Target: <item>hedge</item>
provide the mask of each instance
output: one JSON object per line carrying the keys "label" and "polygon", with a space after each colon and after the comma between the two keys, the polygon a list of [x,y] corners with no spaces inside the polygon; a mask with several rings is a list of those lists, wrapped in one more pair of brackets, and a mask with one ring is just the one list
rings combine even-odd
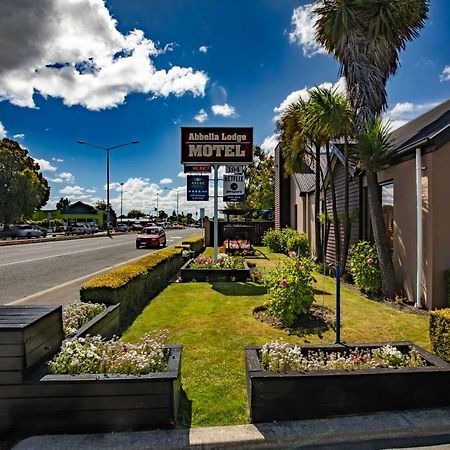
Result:
{"label": "hedge", "polygon": [[430,339],[433,352],[441,358],[450,363],[450,308],[447,309],[443,309],[430,312]]}
{"label": "hedge", "polygon": [[130,264],[89,280],[80,287],[80,301],[95,303],[102,303],[109,305],[120,303],[120,322],[122,329],[131,323],[154,296],[166,287],[171,277],[175,275],[183,263],[182,250],[170,248],[146,256]]}
{"label": "hedge", "polygon": [[450,306],[450,269],[444,272],[444,277],[446,289],[447,295],[447,305]]}
{"label": "hedge", "polygon": [[202,237],[200,236],[193,236],[191,237],[186,239],[182,241],[182,245],[184,246],[188,245],[189,246],[191,251],[198,253],[202,251],[204,247],[204,242]]}

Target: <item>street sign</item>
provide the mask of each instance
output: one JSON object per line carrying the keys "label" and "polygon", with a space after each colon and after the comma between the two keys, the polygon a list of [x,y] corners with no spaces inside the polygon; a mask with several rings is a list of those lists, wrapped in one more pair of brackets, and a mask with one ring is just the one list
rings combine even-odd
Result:
{"label": "street sign", "polygon": [[209,165],[185,165],[184,168],[184,173],[210,173],[211,171],[211,166]]}
{"label": "street sign", "polygon": [[228,174],[243,174],[244,166],[240,165],[236,166],[232,166],[226,165],[225,168],[225,172]]}
{"label": "street sign", "polygon": [[253,128],[217,127],[181,127],[181,164],[188,164],[196,163],[203,164],[224,164],[228,163],[237,164],[252,164],[253,136]]}
{"label": "street sign", "polygon": [[187,201],[209,201],[209,175],[187,175]]}
{"label": "street sign", "polygon": [[245,180],[244,175],[240,174],[230,175],[225,174],[223,180],[223,202],[241,202],[245,200]]}

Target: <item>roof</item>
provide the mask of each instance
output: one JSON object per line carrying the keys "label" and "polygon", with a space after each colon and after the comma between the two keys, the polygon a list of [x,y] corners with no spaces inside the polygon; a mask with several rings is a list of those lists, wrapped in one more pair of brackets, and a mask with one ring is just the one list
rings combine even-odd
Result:
{"label": "roof", "polygon": [[391,135],[396,148],[396,154],[403,153],[428,144],[433,144],[433,140],[444,131],[449,129],[450,125],[450,99],[422,115],[393,131]]}
{"label": "roof", "polygon": [[[311,158],[308,162],[305,162],[305,168],[304,172],[300,173],[294,173],[293,176],[294,182],[295,182],[300,193],[306,193],[314,191],[315,187],[315,159]],[[321,172],[325,175],[327,166],[326,155],[322,153],[320,159]]]}

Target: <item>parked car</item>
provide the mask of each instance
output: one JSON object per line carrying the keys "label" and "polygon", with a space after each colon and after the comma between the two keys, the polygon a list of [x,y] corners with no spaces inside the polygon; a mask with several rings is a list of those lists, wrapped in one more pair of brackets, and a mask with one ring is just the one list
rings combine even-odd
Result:
{"label": "parked car", "polygon": [[165,247],[167,244],[166,233],[162,227],[157,227],[153,226],[144,228],[136,238],[136,248],[139,249],[142,245],[148,247],[161,247],[159,246]]}
{"label": "parked car", "polygon": [[144,227],[140,224],[134,223],[136,224],[133,224],[131,229],[133,230],[131,231],[138,231],[138,232],[142,231]]}
{"label": "parked car", "polygon": [[16,238],[35,238],[46,237],[46,231],[36,226],[28,225],[17,225],[10,228],[8,235],[13,239]]}
{"label": "parked car", "polygon": [[84,224],[76,224],[78,225],[71,226],[69,227],[67,233],[65,234],[72,235],[82,235],[93,234],[93,230],[88,226]]}
{"label": "parked car", "polygon": [[118,224],[115,229],[116,232],[127,232],[131,230],[127,224]]}

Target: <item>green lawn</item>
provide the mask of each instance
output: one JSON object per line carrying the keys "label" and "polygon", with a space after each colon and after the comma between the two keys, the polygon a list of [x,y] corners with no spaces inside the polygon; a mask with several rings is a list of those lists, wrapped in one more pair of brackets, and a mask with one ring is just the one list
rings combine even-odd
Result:
{"label": "green lawn", "polygon": [[[248,423],[245,377],[245,369],[243,348],[247,345],[260,345],[271,340],[280,339],[294,343],[333,343],[335,338],[334,331],[330,329],[320,334],[306,334],[301,337],[290,335],[285,330],[278,330],[256,320],[252,313],[255,307],[262,305],[266,297],[264,287],[253,283],[176,283],[172,284],[153,300],[124,334],[125,340],[134,341],[149,330],[168,329],[170,342],[183,344],[182,363],[182,384],[187,396],[184,400],[182,409],[184,426],[209,426]],[[364,298],[346,289],[342,289],[342,318],[341,339],[347,343],[364,342],[376,342],[392,340],[411,340],[426,348],[430,347],[428,335],[428,321],[426,317],[403,313]],[[316,273],[316,303],[334,309],[334,281]],[[272,268],[282,256],[269,253],[266,249],[262,249],[269,259],[253,259],[262,271]]]}

